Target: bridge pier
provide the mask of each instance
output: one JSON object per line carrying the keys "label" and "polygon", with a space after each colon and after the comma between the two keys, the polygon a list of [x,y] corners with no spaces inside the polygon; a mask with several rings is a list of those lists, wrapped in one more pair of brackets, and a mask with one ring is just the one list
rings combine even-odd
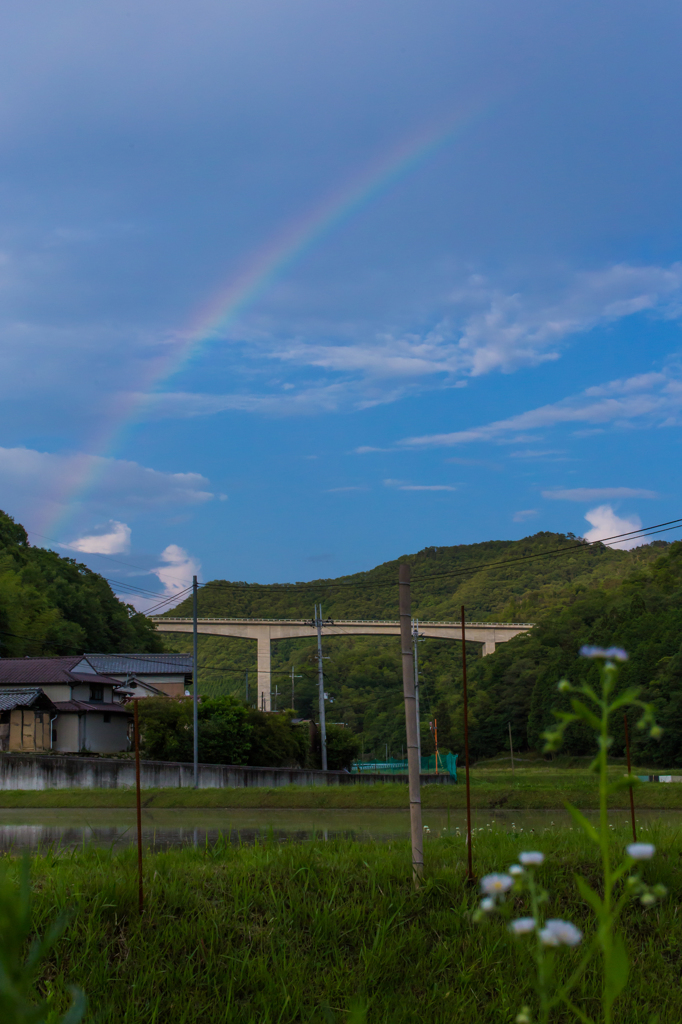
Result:
{"label": "bridge pier", "polygon": [[257,709],[261,711],[271,711],[271,641],[269,627],[261,627],[257,633]]}
{"label": "bridge pier", "polygon": [[[199,634],[238,637],[257,641],[257,709],[272,711],[271,641],[292,638],[315,638],[316,630],[309,620],[201,618],[197,621]],[[481,643],[483,657],[494,653],[497,644],[505,642],[532,628],[533,623],[514,623],[466,622],[466,641]],[[400,635],[400,624],[394,621],[346,620],[323,626],[321,631],[325,637],[337,635]],[[419,621],[419,629],[421,636],[461,641],[461,624],[457,622],[437,622]],[[190,633],[194,627],[190,618],[174,618],[170,616],[159,616],[152,619],[159,631],[167,632]]]}

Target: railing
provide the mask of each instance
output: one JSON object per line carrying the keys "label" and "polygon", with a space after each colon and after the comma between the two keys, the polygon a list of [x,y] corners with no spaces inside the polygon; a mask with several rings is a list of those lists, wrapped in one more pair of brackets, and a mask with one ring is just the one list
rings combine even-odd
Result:
{"label": "railing", "polygon": [[[280,619],[256,618],[200,617],[197,622],[258,623],[310,625],[310,620],[304,619]],[[536,623],[506,622],[483,622],[467,621],[464,627],[487,627],[504,628],[533,627]],[[332,625],[344,626],[349,625],[388,625],[397,627],[401,624],[396,620],[333,620]],[[456,627],[461,627],[461,621],[436,621],[418,620],[416,624],[421,627],[435,627],[439,626]],[[193,622],[192,617],[153,616],[151,621],[158,622]]]}

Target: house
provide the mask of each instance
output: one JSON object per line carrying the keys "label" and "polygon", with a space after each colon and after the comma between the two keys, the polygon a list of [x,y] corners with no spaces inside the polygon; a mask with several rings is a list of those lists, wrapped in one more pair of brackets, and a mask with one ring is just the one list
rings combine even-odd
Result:
{"label": "house", "polygon": [[51,747],[52,751],[112,753],[129,750],[128,727],[133,713],[113,698],[120,685],[118,680],[97,672],[88,659],[81,656],[68,657],[0,659],[0,697],[12,689],[28,687],[41,690],[56,708],[56,719],[52,722]]}
{"label": "house", "polygon": [[193,659],[191,655],[183,654],[136,654],[88,654],[86,657],[93,670],[115,679],[124,685],[124,689],[133,691],[130,696],[150,696],[158,693],[173,697],[185,696],[187,690],[191,692],[193,676]]}
{"label": "house", "polygon": [[0,751],[22,751],[43,752],[51,749],[51,723],[57,718],[57,710],[50,698],[38,687],[4,688],[0,689]]}

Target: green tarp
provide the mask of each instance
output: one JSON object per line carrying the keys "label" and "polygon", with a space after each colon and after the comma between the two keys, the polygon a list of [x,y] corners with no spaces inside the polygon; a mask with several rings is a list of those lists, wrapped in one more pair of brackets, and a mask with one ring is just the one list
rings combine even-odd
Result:
{"label": "green tarp", "polygon": [[[363,772],[390,774],[406,774],[408,770],[408,760],[398,760],[392,759],[384,762],[354,762],[352,766],[352,773]],[[456,770],[458,755],[449,753],[445,754],[439,754],[437,773],[442,774],[449,774],[456,780],[458,775]],[[421,774],[436,774],[436,754],[429,756],[421,758]]]}

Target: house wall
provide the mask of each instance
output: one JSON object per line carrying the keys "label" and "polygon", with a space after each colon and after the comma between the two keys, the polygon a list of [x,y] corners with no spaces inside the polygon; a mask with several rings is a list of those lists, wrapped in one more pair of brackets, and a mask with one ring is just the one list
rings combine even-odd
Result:
{"label": "house wall", "polygon": [[40,687],[47,696],[53,701],[66,701],[72,699],[71,688],[70,684],[40,684]]}
{"label": "house wall", "polygon": [[110,722],[104,722],[102,713],[93,712],[85,714],[81,718],[82,742],[81,749],[99,753],[115,753],[130,750],[130,745],[128,739],[128,728],[129,716],[121,714],[111,714]]}
{"label": "house wall", "polygon": [[[158,689],[168,696],[175,697],[184,696],[186,687],[191,687],[191,683],[186,683],[184,674],[149,674],[145,673],[137,675],[141,683],[145,682]],[[129,677],[123,674],[112,675],[116,679],[125,683]],[[151,694],[142,692],[139,696],[148,696]]]}
{"label": "house wall", "polygon": [[73,752],[79,752],[79,715],[76,713],[60,713],[53,723],[53,729],[56,734],[56,738],[53,742],[52,749],[56,751]]}
{"label": "house wall", "polygon": [[[133,788],[135,784],[135,764],[133,759],[116,759],[15,754],[0,754],[0,790],[41,790],[53,788]],[[407,782],[407,776],[350,774],[342,772],[325,772],[317,770],[263,768],[243,766],[200,765],[198,772],[198,788],[273,787],[285,785],[372,785],[378,782]],[[162,788],[193,787],[193,764],[141,761],[141,788]],[[437,776],[427,775],[421,777],[422,784],[455,784],[449,773]]]}
{"label": "house wall", "polygon": [[[90,701],[91,688],[90,684],[83,683],[72,686],[72,695],[73,699],[85,701]],[[103,698],[103,702],[111,703],[113,699],[113,686],[102,684]]]}

